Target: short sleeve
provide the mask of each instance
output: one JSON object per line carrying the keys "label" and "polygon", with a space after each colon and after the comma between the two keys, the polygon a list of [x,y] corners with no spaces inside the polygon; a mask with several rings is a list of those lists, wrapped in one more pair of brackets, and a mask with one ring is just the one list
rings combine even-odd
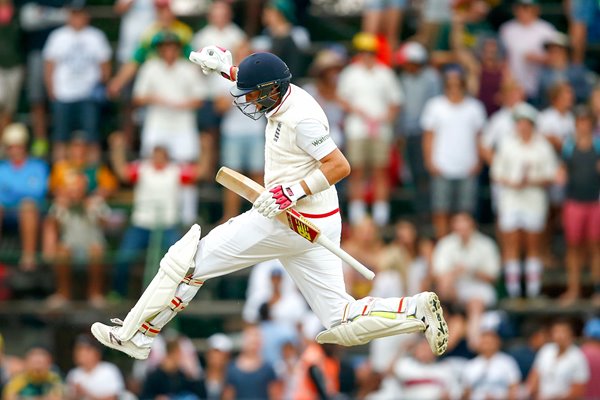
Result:
{"label": "short sleeve", "polygon": [[351,98],[351,92],[353,86],[351,80],[352,79],[351,74],[351,69],[347,68],[340,73],[339,81],[337,86],[337,90],[338,96],[344,99]]}
{"label": "short sleeve", "polygon": [[144,97],[150,95],[152,87],[152,63],[148,62],[143,65],[140,69],[139,73],[135,81],[133,89],[133,97],[135,98]]}
{"label": "short sleeve", "polygon": [[423,112],[421,116],[420,121],[421,128],[425,131],[431,131],[435,130],[436,126],[435,109],[435,99],[430,99],[425,105]]}
{"label": "short sleeve", "polygon": [[506,368],[504,371],[509,385],[519,384],[522,378],[521,372],[515,359],[511,356],[507,354],[506,359]]}
{"label": "short sleeve", "polygon": [[44,60],[49,61],[55,61],[58,59],[61,46],[60,45],[60,39],[59,37],[60,31],[55,31],[50,34],[43,49],[43,56]]}
{"label": "short sleeve", "polygon": [[95,51],[99,62],[106,62],[111,60],[112,50],[108,41],[106,37],[103,32],[97,30],[97,40],[96,38],[97,45]]}
{"label": "short sleeve", "polygon": [[302,149],[316,160],[320,160],[332,152],[337,148],[330,135],[326,126],[316,119],[304,119],[296,127],[296,145]]}
{"label": "short sleeve", "polygon": [[396,77],[391,70],[386,73],[388,82],[386,86],[388,87],[388,95],[390,103],[394,105],[400,105],[404,103],[404,95],[399,81]]}
{"label": "short sleeve", "polygon": [[438,275],[443,274],[447,272],[451,269],[450,250],[450,243],[446,240],[442,239],[438,244],[434,250],[433,255],[433,262],[432,262],[434,274]]}
{"label": "short sleeve", "polygon": [[577,384],[586,383],[590,378],[590,373],[588,364],[586,359],[582,352],[577,348],[577,352],[575,353],[576,357],[574,357],[574,363],[572,371],[572,377],[573,383],[579,383]]}
{"label": "short sleeve", "polygon": [[485,109],[482,103],[478,100],[474,99],[474,111],[473,120],[474,126],[473,126],[476,131],[480,131],[484,128],[487,118]]}
{"label": "short sleeve", "polygon": [[497,247],[494,242],[490,239],[486,237],[484,246],[485,250],[485,254],[484,263],[485,272],[490,276],[495,278],[499,276],[500,270],[500,255]]}

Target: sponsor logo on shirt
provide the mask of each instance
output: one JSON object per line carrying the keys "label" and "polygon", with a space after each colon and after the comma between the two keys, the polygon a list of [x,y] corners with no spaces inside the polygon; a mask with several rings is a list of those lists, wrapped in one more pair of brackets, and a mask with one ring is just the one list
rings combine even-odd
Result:
{"label": "sponsor logo on shirt", "polygon": [[278,141],[280,136],[280,132],[282,124],[283,123],[279,122],[276,129],[274,136],[274,141],[276,142]]}
{"label": "sponsor logo on shirt", "polygon": [[327,134],[313,141],[312,144],[315,147],[317,147],[330,138],[330,136],[331,135]]}

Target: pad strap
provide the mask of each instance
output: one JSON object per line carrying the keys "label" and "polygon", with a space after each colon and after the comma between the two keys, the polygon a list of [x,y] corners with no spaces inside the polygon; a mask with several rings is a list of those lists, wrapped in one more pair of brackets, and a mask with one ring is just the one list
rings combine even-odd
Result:
{"label": "pad strap", "polygon": [[205,282],[198,279],[193,278],[193,275],[189,274],[191,275],[187,275],[181,282],[190,286],[201,287],[204,283]]}
{"label": "pad strap", "polygon": [[[138,331],[145,335],[149,337],[154,337],[159,334],[161,329],[157,328],[148,321],[144,321],[141,325]],[[171,300],[169,304],[169,308],[175,313],[183,311],[189,304],[184,302],[181,298],[175,296]]]}

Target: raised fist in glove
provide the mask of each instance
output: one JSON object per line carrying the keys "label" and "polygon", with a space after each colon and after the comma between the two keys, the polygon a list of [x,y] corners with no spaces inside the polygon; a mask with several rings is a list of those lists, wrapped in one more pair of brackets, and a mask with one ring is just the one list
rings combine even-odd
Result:
{"label": "raised fist in glove", "polygon": [[230,51],[217,46],[212,45],[203,48],[196,52],[192,51],[189,56],[190,60],[201,67],[203,73],[207,75],[212,72],[218,72],[226,78],[232,80],[232,55]]}
{"label": "raised fist in glove", "polygon": [[294,184],[275,185],[269,189],[262,192],[253,205],[259,213],[268,218],[272,218],[289,208],[294,206],[298,200],[299,200],[307,195],[299,182]]}

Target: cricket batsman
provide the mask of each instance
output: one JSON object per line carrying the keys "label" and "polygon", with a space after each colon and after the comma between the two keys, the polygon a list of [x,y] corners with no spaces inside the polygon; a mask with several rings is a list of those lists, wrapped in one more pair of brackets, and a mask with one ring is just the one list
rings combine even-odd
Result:
{"label": "cricket batsman", "polygon": [[123,352],[136,359],[147,359],[155,337],[167,323],[186,307],[206,280],[227,274],[270,259],[280,260],[326,329],[316,336],[317,342],[351,346],[364,344],[374,339],[403,333],[424,332],[433,353],[440,356],[447,349],[448,331],[437,295],[432,292],[424,292],[412,297],[388,298],[369,297],[356,300],[346,293],[341,260],[323,247],[309,242],[276,221],[274,217],[292,207],[320,227],[322,233],[339,246],[341,233],[341,218],[335,184],[350,173],[349,163],[330,137],[328,120],[316,100],[301,88],[290,83],[292,76],[286,64],[274,54],[257,52],[245,58],[238,67],[233,66],[231,52],[215,46],[209,46],[190,54],[190,60],[200,66],[205,74],[217,73],[236,83],[231,90],[235,105],[247,116],[255,120],[264,115],[267,119],[265,153],[265,190],[254,203],[252,209],[215,228],[202,240],[199,225],[194,225],[162,258],[158,272],[124,320],[112,319],[113,327],[97,322],[90,327],[93,335],[104,345]]}

